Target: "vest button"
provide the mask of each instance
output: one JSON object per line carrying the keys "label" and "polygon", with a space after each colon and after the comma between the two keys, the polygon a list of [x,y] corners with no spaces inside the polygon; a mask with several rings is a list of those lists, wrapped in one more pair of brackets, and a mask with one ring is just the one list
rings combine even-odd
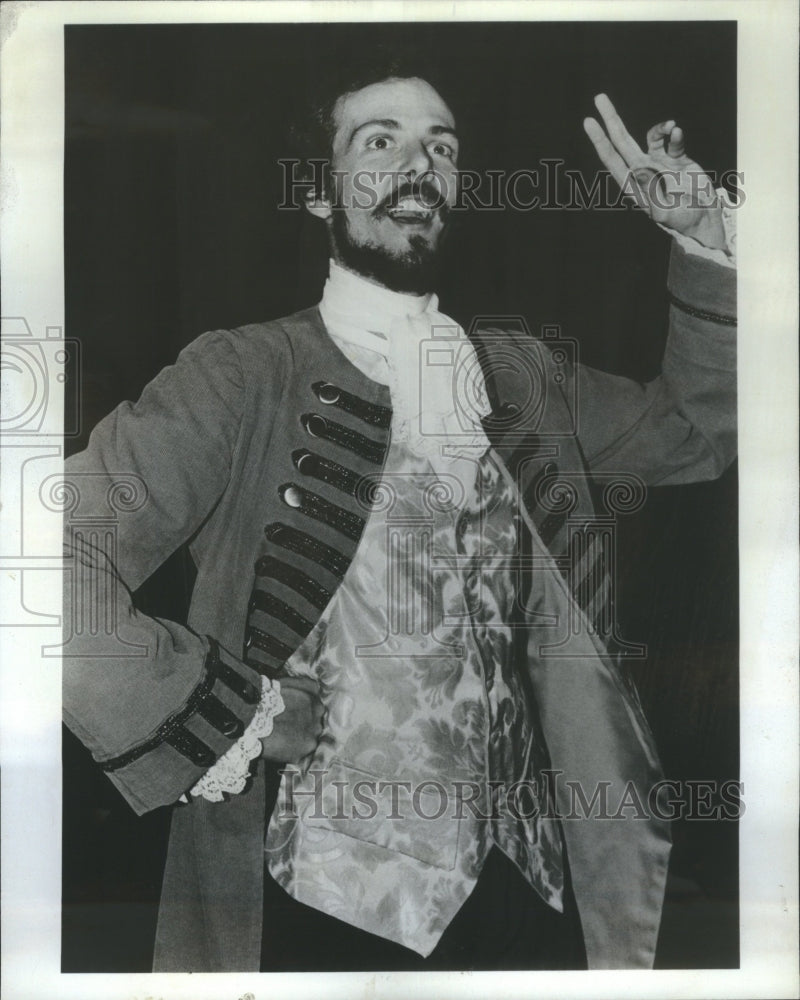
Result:
{"label": "vest button", "polygon": [[303,494],[299,487],[292,485],[282,488],[282,500],[290,507],[297,509],[301,508],[303,503]]}
{"label": "vest button", "polygon": [[327,429],[327,422],[325,418],[318,414],[309,414],[304,417],[304,425],[307,432],[313,437],[323,437]]}
{"label": "vest button", "polygon": [[340,390],[332,384],[327,383],[320,386],[317,391],[317,395],[319,399],[323,404],[330,405],[337,403],[340,397]]}

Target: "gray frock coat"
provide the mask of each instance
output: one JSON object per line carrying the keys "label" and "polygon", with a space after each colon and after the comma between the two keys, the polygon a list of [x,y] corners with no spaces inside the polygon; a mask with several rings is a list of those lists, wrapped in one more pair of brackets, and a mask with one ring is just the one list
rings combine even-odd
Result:
{"label": "gray frock coat", "polygon": [[[291,593],[308,618],[318,615],[359,546],[358,504],[340,485],[299,470],[296,455],[311,448],[322,462],[343,462],[356,477],[379,472],[392,425],[388,388],[369,380],[345,358],[328,335],[316,308],[285,319],[202,335],[150,383],[137,403],[124,402],[97,426],[85,451],[66,462],[64,718],[137,813],[174,803],[240,735],[255,711],[261,673],[278,673],[288,646],[264,641],[249,625],[255,578],[282,598]],[[736,455],[735,273],[674,246],[669,269],[670,326],[661,375],[646,386],[574,363],[568,352],[520,332],[472,330],[494,410],[485,427],[494,446],[516,478],[527,513],[553,547],[567,516],[590,514],[615,478],[665,486],[718,477]],[[157,971],[257,971],[261,940],[265,815],[264,761],[246,791],[218,805],[200,800],[174,808],[156,946]],[[548,666],[532,616],[529,641],[519,667],[530,674],[552,767],[589,787],[610,775],[646,790],[660,779],[658,758],[634,692],[601,642]],[[669,850],[669,823],[654,817],[639,823],[565,822],[563,828],[590,967],[647,967],[652,965]],[[130,596],[177,547],[187,542],[198,571],[187,625],[150,618],[135,610]],[[548,475],[566,478],[574,487],[574,505],[544,528],[531,485],[549,461]],[[498,342],[520,360],[518,365],[492,365]],[[290,483],[309,501],[291,508],[285,497]],[[531,405],[530,382],[519,374],[536,369],[539,396]],[[568,616],[567,606],[546,610]]]}

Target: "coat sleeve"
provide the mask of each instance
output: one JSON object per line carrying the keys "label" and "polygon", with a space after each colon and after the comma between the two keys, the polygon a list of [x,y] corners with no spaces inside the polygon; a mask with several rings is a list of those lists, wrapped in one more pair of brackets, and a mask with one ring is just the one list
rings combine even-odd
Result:
{"label": "coat sleeve", "polygon": [[68,460],[65,466],[65,549],[63,699],[65,720],[137,813],[176,801],[240,736],[255,713],[260,694],[260,679],[256,672],[219,647],[212,637],[198,635],[183,625],[146,616],[134,607],[131,593],[178,547],[200,528],[228,486],[241,428],[246,387],[232,332],[213,332],[198,338],[148,385],[137,403],[124,402],[95,428],[86,450]]}
{"label": "coat sleeve", "polygon": [[574,408],[578,438],[591,472],[634,472],[650,485],[674,485],[716,478],[732,463],[736,453],[736,270],[689,253],[673,242],[668,282],[670,297],[669,331],[660,375],[646,385],[576,364],[574,371],[570,405]]}

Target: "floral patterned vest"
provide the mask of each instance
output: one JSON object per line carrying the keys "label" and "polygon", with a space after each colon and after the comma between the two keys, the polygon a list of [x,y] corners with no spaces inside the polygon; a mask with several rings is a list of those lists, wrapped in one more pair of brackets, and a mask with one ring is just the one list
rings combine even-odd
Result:
{"label": "floral patterned vest", "polygon": [[514,663],[519,575],[514,561],[520,539],[516,487],[491,450],[474,462],[460,461],[452,474],[438,473],[401,443],[391,444],[383,474],[374,481],[374,498],[358,553],[329,605],[284,669],[319,678],[328,712],[324,735],[313,757],[286,774],[267,833],[267,859],[272,876],[299,901],[428,955],[474,886],[491,843],[498,843],[545,900],[560,909],[563,877],[559,828],[546,809],[540,772],[548,762],[531,695]]}

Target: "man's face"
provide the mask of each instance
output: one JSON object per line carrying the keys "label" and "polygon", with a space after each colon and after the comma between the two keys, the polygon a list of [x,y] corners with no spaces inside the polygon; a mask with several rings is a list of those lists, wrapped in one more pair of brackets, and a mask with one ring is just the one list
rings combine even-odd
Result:
{"label": "man's face", "polygon": [[450,207],[456,200],[458,146],[451,112],[436,91],[422,79],[388,79],[341,98],[335,109],[336,132],[333,147],[329,221],[335,258],[345,266],[400,292],[431,292]]}

